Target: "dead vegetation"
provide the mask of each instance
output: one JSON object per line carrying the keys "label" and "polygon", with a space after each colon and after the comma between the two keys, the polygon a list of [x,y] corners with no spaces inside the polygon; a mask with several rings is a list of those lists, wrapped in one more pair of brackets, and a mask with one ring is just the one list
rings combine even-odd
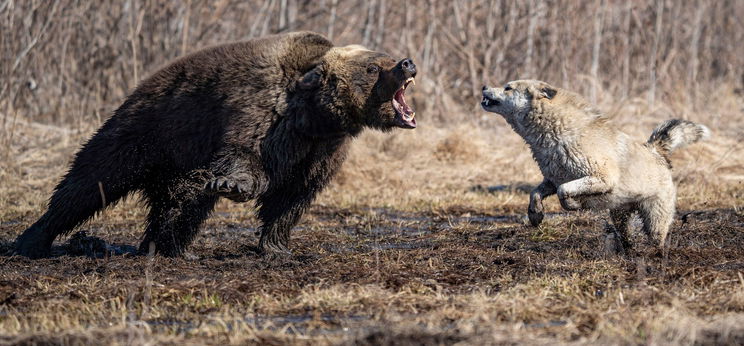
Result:
{"label": "dead vegetation", "polygon": [[[744,103],[741,99],[743,6],[735,1],[668,2],[570,1],[406,1],[198,1],[177,2],[123,1],[113,3],[0,0],[0,157],[0,253],[8,254],[15,236],[36,219],[75,150],[145,75],[181,53],[212,44],[290,30],[309,29],[327,34],[340,44],[363,43],[396,56],[411,56],[422,70],[412,94],[421,122],[415,132],[366,133],[356,140],[341,176],[319,198],[293,234],[294,257],[269,263],[255,254],[257,224],[250,204],[221,203],[195,243],[193,260],[136,257],[130,253],[142,233],[144,214],[135,195],[80,228],[87,233],[61,239],[52,258],[36,261],[0,255],[0,343],[125,344],[222,344],[226,343],[297,344],[492,344],[515,343],[544,344],[735,344],[744,342],[744,213],[744,146]],[[707,124],[714,131],[712,140],[674,153],[674,174],[679,186],[678,211],[667,254],[643,246],[625,258],[605,253],[604,217],[598,213],[563,213],[555,199],[547,200],[548,217],[538,230],[524,225],[529,190],[541,177],[523,142],[500,119],[478,110],[478,90],[483,82],[494,84],[521,77],[535,77],[579,92],[593,100],[633,137],[644,141],[656,123],[674,116]]]}

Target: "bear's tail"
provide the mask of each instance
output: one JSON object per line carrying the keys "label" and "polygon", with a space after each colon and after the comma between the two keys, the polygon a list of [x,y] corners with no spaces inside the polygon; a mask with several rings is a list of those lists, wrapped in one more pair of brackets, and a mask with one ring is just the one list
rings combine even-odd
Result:
{"label": "bear's tail", "polygon": [[656,148],[659,153],[669,162],[669,157],[674,150],[710,137],[710,131],[708,127],[688,121],[679,119],[671,119],[662,123],[655,128],[647,143]]}
{"label": "bear's tail", "polygon": [[40,219],[27,229],[16,239],[15,248],[16,254],[32,258],[49,257],[52,243],[57,236],[68,233],[107,206],[117,201],[136,188],[139,183],[138,177],[142,167],[137,162],[136,150],[130,150],[121,146],[111,133],[104,126],[77,154],[70,169],[58,185],[49,201],[47,210]]}

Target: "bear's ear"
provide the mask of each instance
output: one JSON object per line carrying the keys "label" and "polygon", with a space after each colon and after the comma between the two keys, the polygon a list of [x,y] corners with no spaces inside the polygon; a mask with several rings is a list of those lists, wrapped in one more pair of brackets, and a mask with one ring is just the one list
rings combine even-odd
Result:
{"label": "bear's ear", "polygon": [[304,74],[304,76],[299,80],[298,85],[300,89],[305,90],[311,90],[316,89],[320,85],[322,74],[322,70],[320,66],[318,66]]}

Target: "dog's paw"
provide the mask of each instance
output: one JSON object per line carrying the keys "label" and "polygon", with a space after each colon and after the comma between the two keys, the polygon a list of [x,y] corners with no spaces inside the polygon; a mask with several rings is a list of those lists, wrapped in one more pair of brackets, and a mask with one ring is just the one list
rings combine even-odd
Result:
{"label": "dog's paw", "polygon": [[572,196],[566,191],[565,186],[566,184],[559,186],[556,193],[559,199],[560,203],[564,210],[571,211],[578,210],[582,208],[581,202],[573,196]]}
{"label": "dog's paw", "polygon": [[528,216],[530,223],[533,227],[538,227],[541,223],[544,217],[544,216],[543,212],[533,212],[532,210],[528,210]]}
{"label": "dog's paw", "polygon": [[570,198],[566,198],[564,199],[560,199],[561,204],[564,210],[571,211],[573,211],[581,209],[581,203],[576,200],[577,199]]}
{"label": "dog's paw", "polygon": [[528,208],[528,216],[530,223],[533,227],[538,227],[541,223],[544,217],[542,201],[536,198],[531,200],[531,202]]}
{"label": "dog's paw", "polygon": [[582,208],[581,202],[578,200],[572,197],[567,194],[563,193],[558,195],[560,203],[564,210],[571,211],[578,210]]}

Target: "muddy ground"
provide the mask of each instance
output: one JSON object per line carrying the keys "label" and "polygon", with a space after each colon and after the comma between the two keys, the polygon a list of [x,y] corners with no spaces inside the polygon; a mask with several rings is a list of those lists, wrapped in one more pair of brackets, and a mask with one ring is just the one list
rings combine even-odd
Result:
{"label": "muddy ground", "polygon": [[8,220],[0,225],[0,312],[0,343],[185,343],[305,343],[432,344],[555,343],[744,343],[744,245],[744,213],[731,209],[679,210],[666,253],[646,244],[645,237],[636,230],[637,248],[619,255],[607,250],[606,216],[595,213],[551,213],[540,228],[526,227],[524,215],[516,206],[484,211],[462,207],[416,212],[382,208],[342,209],[315,205],[292,234],[292,257],[270,260],[256,254],[257,221],[237,206],[219,209],[192,246],[193,259],[136,256],[134,252],[142,226],[139,219],[117,223],[98,221],[82,227],[83,232],[61,240],[54,248],[54,258],[33,260],[9,255],[13,238],[34,219]]}

